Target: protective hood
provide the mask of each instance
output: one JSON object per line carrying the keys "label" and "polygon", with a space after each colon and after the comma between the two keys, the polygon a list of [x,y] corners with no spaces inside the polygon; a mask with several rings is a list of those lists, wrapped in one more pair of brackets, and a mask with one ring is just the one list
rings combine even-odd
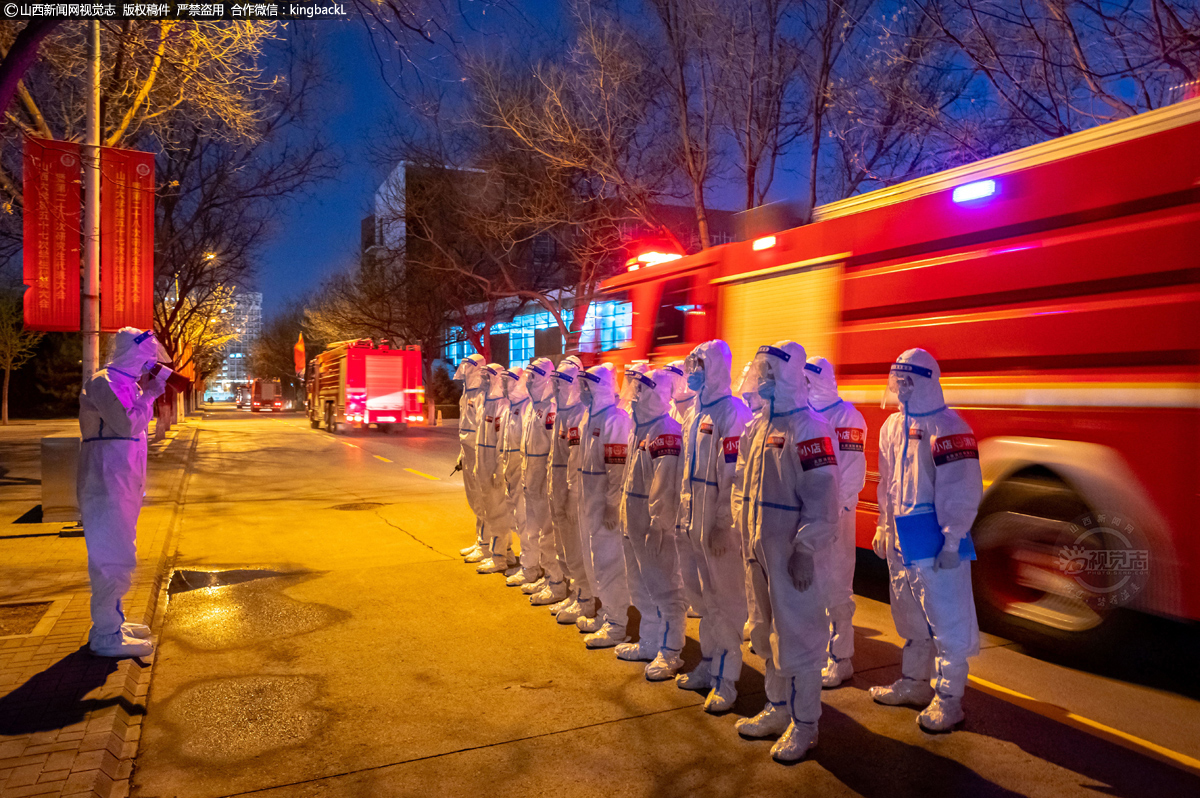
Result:
{"label": "protective hood", "polygon": [[[890,394],[896,394],[908,414],[913,415],[929,414],[946,407],[940,381],[940,367],[932,355],[923,349],[915,348],[902,353],[890,369],[888,391],[885,395],[885,402]],[[911,381],[911,392],[901,385],[901,381]]]}
{"label": "protective hood", "polygon": [[[801,345],[793,341],[781,341],[773,345],[761,346],[751,363],[743,389],[748,388],[761,396],[765,403],[769,403],[774,416],[808,405],[808,393],[805,377],[806,352]],[[767,383],[773,383],[773,392],[765,387]]]}
{"label": "protective hood", "polygon": [[579,386],[582,400],[592,413],[599,411],[616,403],[617,398],[614,371],[612,364],[604,363],[579,373]]}
{"label": "protective hood", "polygon": [[824,357],[815,356],[808,358],[804,369],[808,388],[810,405],[817,411],[822,411],[840,400],[837,384],[832,365]]}
{"label": "protective hood", "polygon": [[685,402],[695,396],[695,392],[688,387],[684,369],[685,363],[682,359],[660,367],[664,378],[671,386],[671,398],[677,402]]}
{"label": "protective hood", "polygon": [[147,371],[154,364],[161,361],[168,362],[169,358],[151,331],[144,331],[134,327],[124,327],[115,334],[113,353],[105,366],[137,378]]}
{"label": "protective hood", "polygon": [[517,404],[530,397],[523,378],[524,372],[521,368],[515,368],[504,371],[501,376],[501,381],[504,387],[504,392],[511,404]]}
{"label": "protective hood", "polygon": [[623,373],[623,382],[618,404],[624,409],[628,410],[631,402],[635,397],[637,390],[637,384],[634,375],[647,373],[652,368],[648,362],[643,361],[632,364],[625,369]]}
{"label": "protective hood", "polygon": [[542,357],[531,361],[522,374],[522,381],[525,392],[536,402],[543,402],[553,397],[554,391],[554,385],[550,376],[553,370],[553,363],[547,358]]}
{"label": "protective hood", "polygon": [[715,339],[698,345],[685,360],[685,373],[692,374],[702,368],[704,376],[703,387],[700,394],[701,405],[706,406],[719,399],[730,394],[732,359],[731,351],[726,341]]}
{"label": "protective hood", "polygon": [[453,376],[454,380],[463,382],[464,391],[475,392],[482,386],[484,377],[483,370],[486,364],[482,355],[475,353],[463,359]]}
{"label": "protective hood", "polygon": [[639,372],[627,372],[629,381],[632,385],[631,396],[635,422],[641,424],[655,420],[669,413],[672,394],[672,377],[679,380],[681,375],[676,375],[664,368],[649,369]]}
{"label": "protective hood", "polygon": [[554,388],[559,410],[564,410],[577,404],[581,401],[580,396],[579,380],[578,376],[581,370],[576,359],[568,358],[559,364],[559,368],[551,373],[553,380]]}

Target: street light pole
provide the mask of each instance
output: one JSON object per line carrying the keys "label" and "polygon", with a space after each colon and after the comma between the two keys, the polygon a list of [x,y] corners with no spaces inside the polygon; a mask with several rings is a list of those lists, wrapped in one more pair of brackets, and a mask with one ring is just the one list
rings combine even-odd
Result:
{"label": "street light pole", "polygon": [[82,375],[85,383],[99,367],[99,303],[100,257],[100,39],[99,21],[90,21],[88,35],[88,95],[85,144],[83,161],[85,178],[84,238],[86,243],[82,303]]}

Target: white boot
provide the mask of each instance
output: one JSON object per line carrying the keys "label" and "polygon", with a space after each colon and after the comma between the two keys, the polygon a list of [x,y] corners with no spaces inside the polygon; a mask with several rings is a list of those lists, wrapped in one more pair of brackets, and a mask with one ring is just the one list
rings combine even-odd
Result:
{"label": "white boot", "polygon": [[797,723],[792,721],[777,742],[772,746],[771,755],[776,761],[785,762],[794,762],[803,759],[806,753],[817,744],[817,723]]}
{"label": "white boot", "polygon": [[476,569],[477,573],[482,574],[492,574],[504,572],[508,567],[504,557],[496,557],[483,560]]}
{"label": "white boot", "polygon": [[678,655],[660,650],[652,661],[645,666],[645,676],[648,681],[665,681],[673,678],[683,666],[683,661]]}
{"label": "white boot", "polygon": [[581,633],[588,634],[598,632],[602,627],[604,620],[602,614],[595,614],[590,617],[586,616],[579,617],[576,621],[577,628]]}
{"label": "white boot", "polygon": [[514,574],[506,578],[506,586],[513,587],[517,587],[536,582],[540,575],[537,569],[531,569],[521,568]]}
{"label": "white boot", "polygon": [[768,702],[762,711],[753,717],[740,719],[735,724],[735,730],[744,737],[753,738],[763,738],[782,734],[787,729],[792,720],[783,706],[777,706]]}
{"label": "white boot", "polygon": [[837,661],[830,656],[825,667],[822,671],[822,687],[827,689],[838,687],[853,676],[854,671],[852,661],[848,659]]}
{"label": "white boot", "polygon": [[691,672],[677,675],[675,679],[676,685],[679,689],[698,691],[707,691],[711,689],[713,682],[709,669],[708,661],[702,661],[698,667]]}
{"label": "white boot", "polygon": [[588,649],[608,648],[616,646],[628,640],[625,626],[616,624],[610,620],[606,620],[599,631],[585,636],[584,641]]}
{"label": "white boot", "polygon": [[596,616],[596,600],[594,597],[587,599],[580,599],[568,607],[557,614],[556,619],[559,624],[574,624],[581,618],[588,618]]}
{"label": "white boot", "polygon": [[125,659],[150,656],[154,651],[154,646],[150,641],[129,636],[122,633],[107,636],[108,640],[100,642],[93,641],[88,644],[90,649],[95,656]]}
{"label": "white boot", "polygon": [[540,591],[530,597],[530,603],[535,606],[555,605],[561,602],[569,596],[565,582],[557,582],[547,581],[546,586]]}
{"label": "white boot", "polygon": [[869,691],[871,696],[877,703],[893,706],[906,705],[920,707],[926,707],[933,699],[935,694],[933,689],[929,684],[908,678],[902,678],[890,685],[871,687]]}
{"label": "white boot", "polygon": [[479,563],[484,560],[486,555],[482,549],[477,546],[473,551],[464,557],[464,561],[469,564]]}
{"label": "white boot", "polygon": [[706,699],[704,705],[704,710],[711,714],[723,713],[732,709],[737,697],[736,683],[729,679],[723,679],[718,687],[712,689]]}
{"label": "white boot", "polygon": [[460,549],[460,556],[465,557],[469,555],[473,552],[479,549],[479,543],[474,543],[467,547]]}
{"label": "white boot", "polygon": [[148,640],[151,636],[151,631],[149,626],[142,624],[127,622],[122,624],[121,630],[125,636],[144,640]]}
{"label": "white boot", "polygon": [[542,576],[535,581],[521,586],[521,592],[526,595],[534,595],[540,592],[548,585],[549,581],[548,577]]}
{"label": "white boot", "polygon": [[933,733],[948,732],[956,725],[962,722],[965,718],[961,697],[943,697],[936,694],[932,701],[917,717],[917,723],[922,730]]}
{"label": "white boot", "polygon": [[636,643],[623,643],[617,646],[615,651],[617,658],[626,661],[634,661],[651,662],[655,657],[657,653],[657,648],[653,642],[643,639]]}

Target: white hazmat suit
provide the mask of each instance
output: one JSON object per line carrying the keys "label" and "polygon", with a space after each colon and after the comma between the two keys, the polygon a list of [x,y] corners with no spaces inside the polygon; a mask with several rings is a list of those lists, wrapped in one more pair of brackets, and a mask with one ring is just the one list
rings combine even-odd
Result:
{"label": "white hazmat suit", "polygon": [[170,370],[162,369],[153,377],[145,376],[164,355],[152,332],[125,327],[115,335],[114,352],[107,364],[84,383],[80,397],[80,426],[82,439],[77,474],[77,494],[87,549],[91,596],[92,627],[89,636],[89,647],[97,656],[124,657],[147,656],[153,652],[148,629],[142,624],[126,624],[122,598],[129,589],[136,564],[136,525],[145,492],[148,424],[153,415],[153,400],[164,392]]}
{"label": "white hazmat suit", "polygon": [[554,439],[555,404],[554,389],[550,375],[553,370],[553,363],[548,358],[537,358],[528,365],[523,376],[526,389],[530,397],[531,407],[525,417],[522,434],[523,484],[526,506],[527,523],[532,533],[537,535],[540,579],[522,587],[522,591],[532,596],[546,589],[553,604],[567,595],[565,579],[557,554],[551,520],[549,476],[549,458]]}
{"label": "white hazmat suit", "polygon": [[459,422],[458,426],[460,447],[459,464],[462,470],[464,487],[468,505],[476,517],[476,542],[460,552],[470,563],[480,562],[486,556],[483,550],[485,545],[482,497],[476,475],[477,437],[478,415],[482,403],[480,395],[482,388],[485,359],[478,353],[463,358],[452,378],[462,383],[462,392],[459,402]]}
{"label": "white hazmat suit", "polygon": [[825,599],[815,576],[815,559],[836,536],[838,516],[838,469],[833,430],[822,416],[810,409],[804,375],[805,351],[798,343],[787,341],[760,348],[747,378],[748,386],[765,402],[744,434],[737,467],[737,482],[733,508],[748,539],[746,569],[750,589],[751,635],[755,650],[765,657],[767,705],[759,715],[736,724],[741,734],[756,737],[783,732],[771,755],[782,761],[797,761],[815,744],[820,713],[821,670],[825,663],[828,638]]}
{"label": "white hazmat suit", "polygon": [[485,558],[476,570],[481,574],[502,573],[514,564],[509,562],[508,557],[513,529],[507,501],[505,471],[501,458],[503,421],[501,417],[508,403],[502,379],[503,367],[493,363],[484,367],[483,397],[477,421],[477,437],[476,478],[482,499],[482,513],[484,522]]}
{"label": "white hazmat suit", "polygon": [[627,372],[628,383],[624,395],[629,395],[634,425],[630,440],[629,459],[623,482],[621,506],[621,524],[634,556],[626,569],[643,584],[651,606],[642,612],[640,646],[652,649],[651,661],[645,668],[646,679],[653,681],[669,679],[682,667],[681,652],[684,644],[687,602],[684,596],[676,543],[676,525],[679,497],[679,464],[682,447],[682,427],[670,414],[673,383],[667,369],[652,369],[643,373]]}
{"label": "white hazmat suit", "polygon": [[855,606],[853,598],[853,581],[856,556],[855,528],[858,497],[866,482],[866,458],[865,454],[866,424],[862,414],[851,404],[840,399],[832,365],[824,357],[809,357],[804,369],[809,392],[808,405],[827,420],[835,433],[834,443],[837,450],[839,481],[839,517],[837,534],[831,545],[820,552],[817,559],[817,570],[826,598],[830,629],[828,656],[822,676],[823,687],[837,687],[853,674],[854,633],[852,623]]}
{"label": "white hazmat suit", "polygon": [[[902,655],[902,678],[890,686],[870,688],[872,697],[880,703],[928,706],[918,715],[919,726],[930,731],[946,731],[963,719],[962,700],[968,677],[968,658],[979,652],[979,634],[971,586],[970,566],[961,556],[971,556],[969,534],[982,498],[982,482],[976,439],[969,425],[944,403],[937,360],[920,348],[903,352],[891,369],[888,391],[897,393],[902,410],[889,416],[880,431],[879,521],[873,545],[877,554],[888,561],[890,576],[890,603],[896,630],[906,641]],[[917,540],[927,540],[931,533],[935,541],[927,556],[915,557]],[[910,553],[905,554],[898,526],[908,529]]]}
{"label": "white hazmat suit", "polygon": [[690,590],[700,595],[703,607],[699,633],[702,661],[697,670],[676,677],[680,689],[711,689],[704,704],[707,712],[722,712],[731,709],[737,696],[736,683],[741,671],[743,631],[747,618],[746,591],[741,539],[734,528],[731,502],[740,438],[751,413],[741,401],[730,394],[731,352],[725,341],[715,340],[698,345],[684,362],[690,387],[699,394],[684,426],[683,469],[681,476],[681,516],[684,533],[691,544],[696,563],[696,573],[684,572],[684,579],[699,579]]}
{"label": "white hazmat suit", "polygon": [[521,368],[505,370],[501,375],[507,404],[501,415],[501,464],[504,474],[506,503],[510,526],[516,531],[520,544],[520,569],[506,579],[507,586],[519,586],[536,581],[540,573],[539,563],[538,534],[529,527],[523,483],[523,466],[522,441],[525,419],[529,413],[531,404]]}

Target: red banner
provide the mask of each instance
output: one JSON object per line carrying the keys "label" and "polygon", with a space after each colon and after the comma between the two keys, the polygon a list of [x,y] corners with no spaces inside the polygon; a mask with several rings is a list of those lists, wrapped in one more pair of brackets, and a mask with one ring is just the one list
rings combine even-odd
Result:
{"label": "red banner", "polygon": [[298,337],[298,342],[294,345],[294,364],[297,375],[303,375],[305,371],[306,360],[305,357],[305,348],[302,333]]}
{"label": "red banner", "polygon": [[24,149],[23,180],[23,281],[28,288],[24,295],[24,325],[26,329],[50,331],[78,331],[80,327],[80,254],[81,198],[80,181],[81,157],[79,144],[26,138]]}
{"label": "red banner", "polygon": [[102,331],[115,331],[126,325],[148,330],[153,323],[154,211],[154,155],[149,153],[113,148],[101,148],[101,292],[100,325]]}

